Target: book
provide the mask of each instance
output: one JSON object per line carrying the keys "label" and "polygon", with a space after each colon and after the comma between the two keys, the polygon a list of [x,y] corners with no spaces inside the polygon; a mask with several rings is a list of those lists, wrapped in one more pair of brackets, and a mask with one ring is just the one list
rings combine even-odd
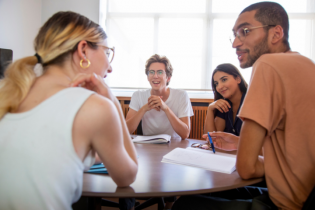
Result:
{"label": "book", "polygon": [[207,170],[224,173],[230,174],[237,169],[235,168],[236,160],[236,155],[229,154],[218,152],[214,153],[209,150],[204,150],[196,148],[191,148],[189,147],[185,149],[183,148],[176,148],[167,154],[163,156],[163,158],[161,162],[175,164],[185,165],[200,168]]}
{"label": "book", "polygon": [[159,134],[161,135],[144,136],[138,136],[132,139],[133,142],[136,143],[151,143],[158,144],[169,143],[171,138],[171,136],[167,134]]}
{"label": "book", "polygon": [[85,171],[85,173],[93,173],[104,174],[108,174],[108,172],[104,165],[102,164],[104,163],[99,163],[101,164],[94,164],[93,167],[92,165],[88,171]]}

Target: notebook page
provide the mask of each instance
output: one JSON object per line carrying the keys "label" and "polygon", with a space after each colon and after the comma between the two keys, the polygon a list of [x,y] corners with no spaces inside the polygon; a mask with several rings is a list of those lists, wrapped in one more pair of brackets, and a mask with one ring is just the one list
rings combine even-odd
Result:
{"label": "notebook page", "polygon": [[176,148],[164,156],[163,157],[162,162],[172,163],[191,166],[201,168],[208,170],[231,174],[235,169],[236,157],[231,157],[223,156],[219,154],[208,153],[196,151],[188,149],[178,148]]}

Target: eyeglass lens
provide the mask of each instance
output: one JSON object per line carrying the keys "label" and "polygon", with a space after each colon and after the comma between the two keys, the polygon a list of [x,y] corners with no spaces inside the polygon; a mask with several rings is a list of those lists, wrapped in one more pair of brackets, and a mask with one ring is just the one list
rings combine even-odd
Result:
{"label": "eyeglass lens", "polygon": [[108,58],[109,62],[112,62],[114,55],[114,51],[112,50],[114,49],[108,48],[106,53]]}
{"label": "eyeglass lens", "polygon": [[[156,72],[158,77],[162,77],[164,75],[164,71],[162,70],[157,70]],[[153,70],[149,70],[148,72],[148,76],[152,76],[151,77],[155,75],[155,71]]]}
{"label": "eyeglass lens", "polygon": [[235,32],[232,31],[232,35],[230,37],[230,41],[233,45],[233,43],[235,39],[236,38],[241,39],[239,40],[243,42],[245,40],[246,34],[246,30],[248,29],[244,28],[246,29],[242,28],[240,28]]}

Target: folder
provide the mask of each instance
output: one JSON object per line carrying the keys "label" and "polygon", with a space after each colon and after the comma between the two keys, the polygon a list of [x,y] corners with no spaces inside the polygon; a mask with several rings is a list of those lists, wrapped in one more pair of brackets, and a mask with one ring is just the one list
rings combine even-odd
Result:
{"label": "folder", "polygon": [[101,164],[95,164],[87,171],[85,171],[85,173],[89,173],[104,174],[108,174],[108,172],[104,165],[102,164],[104,163],[99,163]]}

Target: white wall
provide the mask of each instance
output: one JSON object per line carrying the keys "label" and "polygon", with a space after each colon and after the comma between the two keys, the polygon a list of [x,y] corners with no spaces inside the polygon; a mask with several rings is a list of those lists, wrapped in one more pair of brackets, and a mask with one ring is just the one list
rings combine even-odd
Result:
{"label": "white wall", "polygon": [[13,60],[32,55],[34,54],[33,41],[41,25],[41,0],[0,0],[0,48],[11,49],[13,50]]}
{"label": "white wall", "polygon": [[68,10],[76,12],[81,14],[87,17],[93,21],[97,23],[99,22],[99,0],[42,0],[42,21],[43,23],[50,17],[55,13],[59,11],[68,11]]}

